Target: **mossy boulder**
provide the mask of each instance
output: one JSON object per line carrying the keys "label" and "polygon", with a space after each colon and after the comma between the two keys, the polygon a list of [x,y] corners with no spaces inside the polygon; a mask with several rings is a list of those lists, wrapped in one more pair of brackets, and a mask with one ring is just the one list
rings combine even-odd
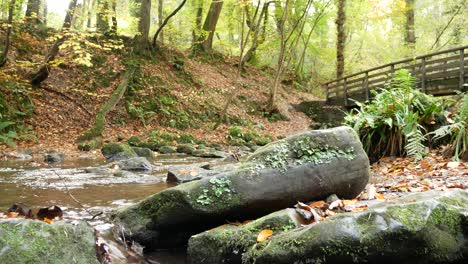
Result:
{"label": "mossy boulder", "polygon": [[[143,157],[135,157],[130,159],[120,160],[114,163],[119,167],[119,169],[127,171],[151,171],[153,168],[152,164],[145,158]],[[107,167],[113,167],[114,164],[109,164],[111,165]]]}
{"label": "mossy boulder", "polygon": [[169,146],[162,146],[158,148],[158,152],[160,152],[162,154],[170,154],[177,153],[177,151],[175,147]]}
{"label": "mossy boulder", "polygon": [[21,219],[6,219],[0,221],[0,263],[5,264],[32,263],[49,263],[53,264],[72,263],[85,264],[100,263],[96,257],[95,240],[95,234],[94,230],[90,225],[83,221],[57,221],[51,224],[40,221]]}
{"label": "mossy boulder", "polygon": [[121,143],[107,143],[102,147],[101,152],[105,158],[109,161],[111,161],[122,160],[131,158],[136,157],[138,156],[134,150],[129,145]]}
{"label": "mossy boulder", "polygon": [[151,149],[147,148],[136,147],[132,147],[132,148],[137,155],[139,157],[143,157],[149,160],[153,160],[155,157],[154,153]]}
{"label": "mossy boulder", "polygon": [[296,213],[294,209],[287,209],[278,211],[256,220],[245,224],[226,224],[208,231],[192,236],[189,241],[188,246],[188,258],[191,263],[241,263],[243,254],[257,243],[257,237],[260,232],[265,229],[272,230],[275,235],[294,229],[300,226],[301,222],[300,216]]}
{"label": "mossy boulder", "polygon": [[232,170],[219,173],[211,177],[179,185],[151,196],[132,206],[117,211],[113,216],[116,230],[125,230],[126,241],[135,241],[145,246],[146,251],[185,244],[190,236],[224,223],[228,220],[233,221],[257,218],[278,210],[292,206],[298,201],[306,201],[322,199],[334,193],[343,198],[353,198],[363,190],[369,179],[369,161],[354,130],[348,127],[340,127],[335,129],[305,132],[267,145],[261,148]]}
{"label": "mossy boulder", "polygon": [[191,155],[195,150],[195,148],[193,144],[182,144],[177,147],[177,152],[179,153],[183,153]]}
{"label": "mossy boulder", "polygon": [[[194,264],[201,263],[279,263],[408,263],[466,263],[468,259],[468,192],[459,189],[443,192],[434,191],[416,194],[388,202],[382,202],[372,206],[365,212],[346,213],[333,216],[319,223],[291,229],[286,225],[274,227],[261,225],[257,229],[251,226],[286,215],[286,210],[258,219],[251,223],[237,227],[230,227],[216,229],[193,236],[189,242],[188,254],[189,262]],[[273,229],[273,235],[266,241],[258,243],[254,240],[261,229]],[[298,218],[292,214],[287,215],[293,221]]]}

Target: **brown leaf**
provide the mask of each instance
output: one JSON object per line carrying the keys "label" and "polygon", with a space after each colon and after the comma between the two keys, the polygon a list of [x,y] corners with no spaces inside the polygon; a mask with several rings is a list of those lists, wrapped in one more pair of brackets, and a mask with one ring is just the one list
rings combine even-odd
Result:
{"label": "brown leaf", "polygon": [[271,236],[273,235],[273,231],[269,229],[265,229],[263,230],[258,234],[257,238],[257,242],[262,242],[266,240]]}

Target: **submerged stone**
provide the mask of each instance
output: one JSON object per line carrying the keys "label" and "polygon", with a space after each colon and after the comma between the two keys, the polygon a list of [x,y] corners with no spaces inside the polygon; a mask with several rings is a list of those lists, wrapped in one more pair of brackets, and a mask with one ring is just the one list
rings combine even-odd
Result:
{"label": "submerged stone", "polygon": [[5,264],[32,263],[58,263],[100,264],[96,256],[95,241],[96,240],[94,230],[90,225],[83,221],[58,221],[50,224],[40,221],[24,219],[6,219],[0,221],[0,263]]}
{"label": "submerged stone", "polygon": [[233,170],[222,172],[211,177],[179,185],[165,190],[147,198],[135,205],[119,210],[113,216],[116,226],[117,234],[124,232],[127,241],[135,241],[144,246],[146,251],[186,244],[190,236],[229,221],[233,221],[257,218],[278,210],[292,206],[298,201],[306,201],[322,199],[334,193],[343,198],[353,198],[363,190],[369,179],[369,161],[354,130],[346,126],[334,129],[305,132],[267,145],[259,149]]}

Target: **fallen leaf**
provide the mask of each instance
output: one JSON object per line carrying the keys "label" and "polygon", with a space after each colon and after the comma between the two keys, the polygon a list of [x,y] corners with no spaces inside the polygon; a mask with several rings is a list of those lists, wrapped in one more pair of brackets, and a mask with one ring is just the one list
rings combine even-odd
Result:
{"label": "fallen leaf", "polygon": [[272,236],[273,232],[274,231],[267,229],[262,230],[258,235],[257,238],[257,242],[262,242],[266,240],[271,236]]}
{"label": "fallen leaf", "polygon": [[19,213],[15,212],[10,212],[6,214],[7,218],[15,218],[19,216]]}
{"label": "fallen leaf", "polygon": [[380,193],[376,193],[375,198],[378,199],[382,200],[386,198],[385,197],[384,195]]}
{"label": "fallen leaf", "polygon": [[49,224],[52,224],[53,222],[53,220],[46,217],[46,219],[45,217],[43,221]]}
{"label": "fallen leaf", "polygon": [[448,162],[447,165],[448,168],[450,168],[454,169],[459,167],[460,163],[461,162]]}
{"label": "fallen leaf", "polygon": [[326,203],[323,201],[317,201],[308,205],[310,207],[321,207]]}

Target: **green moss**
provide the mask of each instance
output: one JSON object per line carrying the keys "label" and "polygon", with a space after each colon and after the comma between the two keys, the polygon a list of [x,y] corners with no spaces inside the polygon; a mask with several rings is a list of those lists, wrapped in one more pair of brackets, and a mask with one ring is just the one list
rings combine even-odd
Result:
{"label": "green moss", "polygon": [[459,234],[461,230],[461,226],[462,220],[459,211],[449,208],[443,206],[439,206],[434,209],[428,219],[428,223],[433,225],[441,229],[445,229],[452,234],[455,235]]}
{"label": "green moss", "polygon": [[141,143],[141,139],[139,137],[135,136],[130,136],[132,137],[128,138],[127,142],[130,146],[137,147],[139,147],[137,146]]}
{"label": "green moss", "polygon": [[123,158],[136,157],[137,155],[135,152],[129,145],[121,143],[107,143],[109,144],[104,144],[104,145],[101,150],[102,154],[107,158],[111,158],[114,157],[119,158]]}
{"label": "green moss", "polygon": [[405,226],[408,230],[412,231],[416,231],[421,229],[426,225],[426,220],[424,217],[428,212],[428,208],[427,208],[421,204],[413,203],[415,204],[406,204],[403,206],[390,206],[387,208],[387,212],[390,216],[392,218],[396,220]]}
{"label": "green moss", "polygon": [[0,253],[0,262],[5,264],[28,263],[93,263],[99,263],[96,257],[94,232],[86,223],[80,222],[74,225],[69,223],[57,222],[50,225],[43,222],[30,220],[15,220],[11,221],[6,221],[0,222]]}

